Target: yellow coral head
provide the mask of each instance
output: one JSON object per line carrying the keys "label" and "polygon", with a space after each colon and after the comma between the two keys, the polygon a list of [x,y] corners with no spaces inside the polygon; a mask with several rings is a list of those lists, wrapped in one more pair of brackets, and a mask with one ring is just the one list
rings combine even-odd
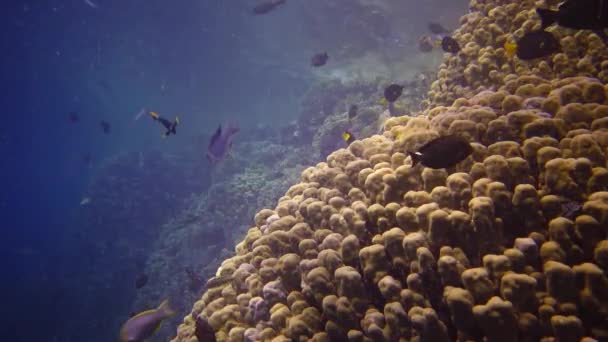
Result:
{"label": "yellow coral head", "polygon": [[504,47],[506,55],[510,58],[511,58],[516,54],[517,50],[517,44],[513,43],[505,42]]}
{"label": "yellow coral head", "polygon": [[384,106],[386,106],[388,103],[387,99],[383,97],[379,100],[379,103]]}

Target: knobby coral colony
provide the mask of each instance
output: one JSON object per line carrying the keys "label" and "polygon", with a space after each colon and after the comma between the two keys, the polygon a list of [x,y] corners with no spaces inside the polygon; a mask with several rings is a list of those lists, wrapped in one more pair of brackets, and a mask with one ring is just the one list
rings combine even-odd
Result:
{"label": "knobby coral colony", "polygon": [[[608,146],[607,49],[594,33],[551,27],[564,51],[547,58],[528,62],[507,58],[502,47],[505,41],[540,27],[533,1],[472,0],[470,13],[461,18],[462,27],[452,36],[464,46],[458,55],[447,54],[430,92],[429,109],[420,117],[395,117],[387,120],[385,134],[361,140],[331,154],[326,161],[303,171],[300,183],[292,186],[274,209],[264,209],[255,216],[255,225],[236,249],[236,256],[223,262],[218,275],[232,277],[231,281],[208,289],[178,329],[175,341],[196,341],[196,320],[208,322],[218,341],[334,341],[459,340],[516,341],[557,340],[561,341],[598,340],[608,339],[608,173],[607,164]],[[456,133],[470,140],[474,152],[455,167],[445,170],[410,166],[406,153],[439,136]]]}

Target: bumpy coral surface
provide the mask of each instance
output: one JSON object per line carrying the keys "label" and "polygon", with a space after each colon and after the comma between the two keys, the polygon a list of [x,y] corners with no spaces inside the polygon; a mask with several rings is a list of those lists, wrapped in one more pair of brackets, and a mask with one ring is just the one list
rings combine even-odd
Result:
{"label": "bumpy coral surface", "polygon": [[[437,82],[445,89],[431,91],[432,108],[419,117],[398,117],[387,120],[384,134],[355,142],[302,173],[301,182],[291,187],[275,208],[259,211],[245,239],[236,246],[236,256],[224,261],[217,274],[229,280],[207,290],[178,329],[175,341],[195,341],[195,320],[207,320],[219,341],[461,341],[474,340],[501,341],[554,341],[605,340],[608,336],[608,98],[596,57],[607,52],[593,33],[554,29],[562,36],[562,46],[572,39],[574,52],[554,55],[552,65],[543,60],[528,64],[505,60],[491,76],[485,68],[493,64],[507,33],[535,27],[532,2],[474,1],[457,38],[468,42],[460,55],[447,57]],[[466,160],[449,169],[435,170],[412,165],[406,151],[413,151],[437,136],[456,133],[469,139],[474,151]],[[465,84],[444,74],[463,67],[466,75],[479,75]],[[590,56],[587,73],[577,63],[585,63],[581,56]],[[493,62],[478,62],[491,52]]]}
{"label": "bumpy coral surface", "polygon": [[[541,21],[534,9],[538,6],[555,8],[557,1],[551,0],[537,2],[530,0],[515,1],[499,0],[472,0],[470,4],[470,12],[461,18],[461,27],[454,32],[454,37],[463,48],[459,54],[447,54],[438,72],[438,80],[433,83],[429,96],[430,105],[447,105],[461,97],[470,98],[480,91],[488,89],[496,90],[508,82],[510,75],[533,75],[547,79],[569,77],[578,75],[598,78],[605,83],[608,79],[608,51],[599,37],[590,31],[584,30],[577,31],[556,26],[548,27],[548,31],[555,35],[560,42],[563,51],[546,58],[526,61],[508,57],[503,46],[505,42],[513,42],[528,32],[539,29]],[[530,90],[523,88],[520,92]]]}

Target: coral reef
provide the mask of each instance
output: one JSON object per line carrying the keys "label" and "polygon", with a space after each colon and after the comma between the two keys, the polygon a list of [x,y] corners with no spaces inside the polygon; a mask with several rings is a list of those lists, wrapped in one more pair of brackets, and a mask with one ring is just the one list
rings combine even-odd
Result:
{"label": "coral reef", "polygon": [[[479,0],[470,2],[470,12],[460,18],[461,27],[455,31],[453,36],[463,47],[461,52],[456,55],[446,55],[437,75],[438,79],[432,84],[428,102],[428,106],[448,105],[459,98],[470,99],[484,90],[496,90],[502,87],[518,87],[516,95],[530,97],[546,95],[547,87],[538,85],[538,79],[558,79],[575,76],[584,76],[597,78],[604,83],[608,80],[608,51],[599,37],[590,31],[582,30],[577,31],[557,26],[547,28],[560,42],[563,51],[543,59],[525,61],[508,57],[503,47],[505,42],[511,42],[521,37],[526,33],[540,28],[540,20],[535,11],[536,6],[541,5],[547,7],[556,5],[554,1],[538,2],[528,0],[515,2],[503,0],[485,1]],[[565,89],[563,96],[583,96],[580,92]],[[514,83],[513,75],[528,76],[523,83]],[[586,89],[587,99],[594,94],[593,89]],[[513,99],[506,104],[514,104]],[[533,99],[528,102],[537,101]]]}
{"label": "coral reef", "polygon": [[[296,125],[292,126],[291,139],[284,139],[291,144],[295,142],[301,144],[311,144],[314,155],[324,158],[332,152],[346,144],[341,137],[344,130],[349,130],[358,138],[368,137],[375,134],[382,133],[384,122],[391,116],[404,115],[418,111],[422,100],[426,98],[431,81],[435,78],[434,74],[426,72],[419,72],[413,78],[403,81],[404,89],[403,94],[396,103],[386,108],[378,103],[383,96],[384,86],[388,85],[390,81],[377,79],[373,82],[356,81],[352,82],[343,82],[339,80],[332,80],[323,82],[313,87],[305,94],[300,114]],[[353,118],[348,118],[349,107],[354,104],[358,106],[357,115]]]}
{"label": "coral reef", "polygon": [[[131,311],[130,305],[135,295],[135,279],[144,267],[150,248],[156,239],[166,218],[176,215],[187,201],[191,194],[201,192],[207,185],[199,179],[205,179],[205,171],[198,168],[198,160],[182,154],[172,154],[150,151],[143,153],[123,153],[104,161],[96,171],[84,195],[90,199],[90,203],[80,206],[73,226],[66,228],[65,247],[56,246],[70,252],[66,257],[70,261],[48,268],[58,273],[58,268],[74,265],[66,274],[59,286],[73,298],[79,298],[77,307],[82,308],[82,314],[75,319],[66,321],[64,330],[74,336],[63,336],[67,340],[81,339],[80,330],[85,329],[100,331],[99,338],[111,339],[117,336],[115,327],[120,327]],[[147,307],[155,307],[159,297],[150,300]],[[71,305],[66,300],[64,305]]]}
{"label": "coral reef", "polygon": [[[311,157],[306,157],[307,151],[298,149],[293,146],[273,144],[266,140],[257,140],[257,134],[245,137],[236,145],[231,157],[215,169],[213,182],[207,190],[191,196],[186,201],[190,204],[183,208],[179,214],[161,225],[146,263],[144,269],[154,283],[140,290],[132,304],[132,310],[136,311],[149,305],[159,298],[172,298],[172,307],[180,313],[187,312],[189,305],[199,297],[206,281],[215,276],[217,269],[223,260],[235,254],[227,246],[232,246],[246,235],[250,219],[255,213],[256,209],[267,207],[276,201],[289,186],[297,181],[297,176],[305,167],[299,163],[311,163]],[[162,326],[155,338],[167,340],[173,332],[174,326],[179,324],[180,318],[175,316],[169,323]],[[197,248],[203,244],[207,248]]]}
{"label": "coral reef", "polygon": [[[595,34],[551,28],[561,39],[565,51],[548,59],[527,63],[506,59],[500,47],[512,32],[516,37],[539,25],[532,1],[511,2],[474,0],[455,37],[467,43],[459,55],[447,56],[430,93],[430,107],[418,117],[403,116],[387,119],[384,133],[360,140],[330,154],[326,161],[303,170],[299,183],[292,186],[272,209],[259,210],[246,236],[235,248],[236,255],[223,261],[217,273],[232,280],[208,288],[179,327],[174,341],[195,341],[196,320],[208,321],[219,341],[392,341],[403,340],[430,341],[603,340],[608,338],[608,230],[608,104],[600,60],[607,51]],[[419,166],[413,167],[406,154],[438,136],[457,133],[470,140],[474,153],[450,169],[433,170]]]}

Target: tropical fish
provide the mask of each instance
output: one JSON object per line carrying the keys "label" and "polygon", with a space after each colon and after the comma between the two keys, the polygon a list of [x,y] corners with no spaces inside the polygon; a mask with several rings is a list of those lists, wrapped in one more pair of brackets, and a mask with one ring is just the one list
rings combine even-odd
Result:
{"label": "tropical fish", "polygon": [[75,124],[73,123],[78,123],[80,121],[80,117],[77,112],[69,112],[68,115],[68,120],[69,122]]}
{"label": "tropical fish", "polygon": [[446,135],[435,139],[425,144],[416,152],[407,151],[412,159],[412,167],[418,164],[435,169],[447,168],[455,165],[469,156],[473,150],[469,142],[465,139],[459,136],[453,135]]}
{"label": "tropical fish", "polygon": [[356,140],[355,136],[349,131],[348,130],[344,132],[343,131],[342,137],[345,142],[349,145],[354,141]]}
{"label": "tropical fish", "polygon": [[213,288],[227,283],[232,281],[235,278],[231,275],[221,275],[219,276],[215,276],[207,280],[206,284],[205,282],[205,287],[209,289],[209,288]]}
{"label": "tropical fish", "polygon": [[606,43],[608,43],[608,37],[603,30],[608,27],[608,5],[605,0],[568,0],[561,3],[556,11],[540,8],[535,9],[541,20],[541,28],[544,29],[556,23],[563,27],[581,30],[591,30],[595,33]]}
{"label": "tropical fish", "polygon": [[120,342],[141,342],[155,333],[160,326],[163,320],[176,314],[170,307],[167,299],[160,304],[158,308],[144,311],[132,317],[126,322],[123,325],[120,331]]}
{"label": "tropical fish", "polygon": [[264,0],[261,2],[252,9],[252,13],[255,15],[259,15],[266,14],[274,10],[281,5],[285,4],[286,0]]}
{"label": "tropical fish", "polygon": [[148,277],[145,273],[142,273],[138,274],[135,280],[135,287],[136,289],[140,289],[146,285],[148,281]]}
{"label": "tropical fish", "polygon": [[195,321],[195,336],[199,342],[216,342],[215,332],[211,326],[206,319],[199,315]]}
{"label": "tropical fish", "polygon": [[528,60],[545,57],[558,52],[561,51],[561,46],[558,40],[550,33],[543,30],[536,30],[538,31],[533,31],[526,34],[515,43],[505,43],[504,48],[507,56],[511,57],[515,55],[520,59],[524,60]]}
{"label": "tropical fish", "polygon": [[356,104],[352,104],[349,108],[348,112],[348,116],[351,120],[357,116],[358,112],[358,107]]}
{"label": "tropical fish", "polygon": [[179,123],[179,117],[176,116],[174,121],[172,122],[162,117],[157,113],[152,111],[148,112],[148,114],[156,121],[160,122],[166,129],[166,131],[161,137],[165,138],[172,134],[176,135],[176,128]]}
{"label": "tropical fish", "polygon": [[392,84],[385,88],[384,93],[384,97],[387,101],[389,103],[395,102],[402,94],[404,87],[404,86],[397,84]]}
{"label": "tropical fish", "polygon": [[446,29],[444,26],[439,23],[435,22],[431,22],[428,24],[428,28],[431,33],[436,34],[443,34],[450,33],[450,30]]}
{"label": "tropical fish", "polygon": [[445,36],[441,41],[441,46],[443,50],[444,51],[450,53],[457,53],[461,50],[460,46],[457,41],[453,38],[449,36]]}
{"label": "tropical fish", "polygon": [[100,120],[100,125],[102,129],[103,133],[108,134],[111,132],[111,125],[106,121],[102,120],[101,122]]}
{"label": "tropical fish", "polygon": [[327,52],[321,52],[323,53],[318,53],[314,55],[311,59],[311,66],[318,67],[322,66],[326,64],[329,58]]}
{"label": "tropical fish", "polygon": [[233,137],[239,130],[238,126],[229,123],[223,131],[221,124],[217,129],[211,138],[208,146],[207,153],[207,159],[213,164],[217,163],[221,161],[227,156],[230,151],[232,147]]}

